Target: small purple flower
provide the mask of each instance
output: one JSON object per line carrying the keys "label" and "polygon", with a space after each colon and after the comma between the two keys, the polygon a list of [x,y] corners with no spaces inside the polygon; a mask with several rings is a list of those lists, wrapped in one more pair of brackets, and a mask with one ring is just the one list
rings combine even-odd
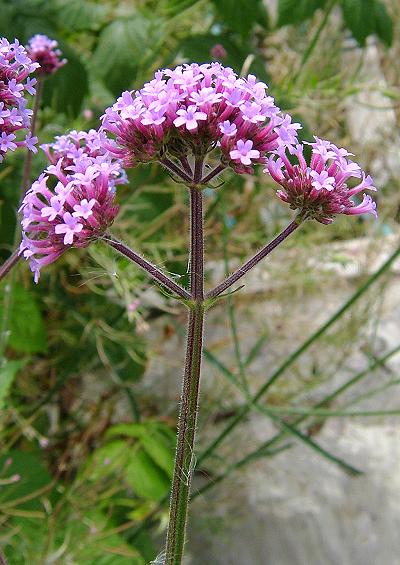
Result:
{"label": "small purple flower", "polygon": [[[304,155],[304,147],[300,145],[289,148],[289,152],[297,158],[298,164],[289,159],[284,148],[278,148],[276,154],[267,159],[267,166],[265,170],[281,187],[277,192],[277,196],[283,201],[289,204],[291,208],[299,210],[301,216],[305,219],[315,219],[321,223],[327,224],[331,223],[336,215],[341,214],[352,215],[371,214],[377,218],[376,205],[370,196],[364,194],[362,202],[358,204],[350,198],[364,190],[376,190],[371,177],[364,174],[358,165],[348,158],[349,153],[345,150],[339,148],[327,141],[315,138],[315,142],[311,144],[311,157],[309,165]],[[349,179],[354,178],[358,179],[362,180],[351,189],[348,185]]]}
{"label": "small purple flower", "polygon": [[80,204],[77,204],[73,206],[74,211],[72,215],[75,217],[81,217],[85,219],[86,219],[93,214],[92,207],[97,203],[96,199],[92,198],[89,202],[86,198],[81,200]]}
{"label": "small purple flower", "polygon": [[40,66],[37,71],[37,75],[48,75],[53,73],[66,64],[67,60],[65,59],[59,59],[62,54],[58,48],[58,42],[50,39],[44,35],[37,34],[30,39],[27,46],[27,52],[32,61],[36,61]]}
{"label": "small purple flower", "polygon": [[197,122],[207,119],[207,113],[197,111],[197,107],[195,105],[191,105],[186,109],[183,108],[177,111],[177,117],[173,122],[176,127],[185,126],[187,130],[191,131],[196,130],[198,126]]}
{"label": "small purple flower", "polygon": [[325,189],[329,191],[334,190],[335,178],[330,176],[326,170],[323,170],[320,174],[316,171],[310,171],[310,175],[313,180],[311,184],[317,190]]}
{"label": "small purple flower", "polygon": [[261,153],[257,150],[252,149],[253,145],[253,141],[249,140],[241,140],[241,139],[237,141],[236,149],[230,151],[230,156],[232,160],[236,161],[240,161],[243,165],[247,166],[252,164],[251,161],[259,158]]}
{"label": "small purple flower", "polygon": [[27,102],[24,95],[36,93],[34,87],[36,79],[28,77],[40,66],[29,58],[26,51],[16,39],[12,44],[6,38],[0,38],[0,158],[1,163],[7,151],[13,151],[19,147],[26,147],[33,152],[37,149],[33,146],[37,140],[28,135],[24,139],[17,137],[19,132],[29,128],[32,111],[26,108]]}
{"label": "small purple flower", "polygon": [[49,221],[54,221],[57,216],[61,216],[63,210],[63,206],[65,199],[60,200],[59,196],[52,196],[50,199],[50,206],[44,206],[41,210],[41,215],[44,219],[47,217]]}
{"label": "small purple flower", "polygon": [[237,131],[237,128],[235,124],[227,120],[228,121],[225,121],[221,124],[219,124],[219,127],[222,134],[227,136],[229,137],[235,135]]}
{"label": "small purple flower", "polygon": [[17,137],[13,134],[8,134],[4,132],[2,132],[0,138],[0,152],[1,152],[5,153],[8,149],[14,152],[17,147],[17,144],[13,142],[16,138]]}
{"label": "small purple flower", "polygon": [[35,136],[31,136],[33,135],[29,132],[26,137],[25,139],[25,143],[27,148],[34,153],[38,153],[36,152],[38,151],[36,145],[38,142],[38,138]]}
{"label": "small purple flower", "polygon": [[78,218],[72,216],[69,211],[63,214],[63,223],[57,224],[55,227],[55,234],[65,234],[63,241],[64,245],[71,245],[73,242],[74,235],[79,234],[83,228],[83,224],[79,223]]}

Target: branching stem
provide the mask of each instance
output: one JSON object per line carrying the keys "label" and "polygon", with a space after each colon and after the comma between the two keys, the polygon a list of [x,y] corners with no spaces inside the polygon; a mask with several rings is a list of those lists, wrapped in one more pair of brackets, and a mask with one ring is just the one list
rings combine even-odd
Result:
{"label": "branching stem", "polygon": [[300,226],[300,220],[295,219],[275,238],[270,243],[265,246],[257,253],[229,276],[217,286],[206,294],[206,298],[215,298],[227,290],[244,276],[248,272],[270,253],[292,233]]}
{"label": "branching stem", "polygon": [[21,258],[21,256],[18,249],[1,265],[0,270],[0,282],[9,272],[18,262]]}
{"label": "branching stem", "polygon": [[120,241],[107,232],[102,238],[102,240],[113,248],[136,264],[148,274],[152,278],[161,284],[166,289],[184,299],[188,300],[192,297],[185,289],[176,283],[169,277],[154,265]]}

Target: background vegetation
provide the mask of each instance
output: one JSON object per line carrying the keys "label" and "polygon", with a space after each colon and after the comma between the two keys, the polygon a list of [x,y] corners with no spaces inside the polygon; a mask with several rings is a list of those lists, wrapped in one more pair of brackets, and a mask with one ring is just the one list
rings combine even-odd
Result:
{"label": "background vegetation", "polygon": [[[385,108],[392,110],[397,127],[387,135],[388,145],[396,143],[400,114],[400,92],[394,69],[400,55],[399,37],[400,13],[396,0],[280,0],[276,3],[257,0],[143,0],[132,1],[46,0],[0,0],[0,35],[26,43],[31,36],[40,32],[58,40],[69,63],[46,82],[38,136],[43,144],[70,129],[98,128],[100,115],[123,89],[139,88],[159,68],[187,61],[205,62],[216,58],[240,73],[252,73],[269,84],[278,105],[296,115],[303,125],[302,139],[312,140],[311,132],[350,148],[364,167],[375,164],[380,186],[380,221],[338,219],[330,228],[310,223],[288,243],[284,258],[272,275],[284,282],[269,293],[272,305],[280,305],[279,314],[255,324],[251,342],[242,332],[234,310],[250,311],[245,292],[233,296],[218,314],[227,316],[228,341],[207,346],[205,368],[217,384],[214,394],[205,386],[199,444],[203,450],[266,380],[265,367],[278,368],[287,359],[281,378],[258,409],[274,422],[282,437],[247,454],[218,450],[195,470],[199,478],[198,494],[228,479],[234,471],[260,457],[270,457],[296,440],[353,474],[359,471],[322,448],[314,437],[331,408],[342,412],[347,406],[332,401],[342,393],[325,389],[354,352],[361,352],[366,368],[363,374],[349,371],[346,383],[360,382],[386,362],[388,352],[369,329],[379,326],[380,306],[377,284],[383,292],[389,262],[375,282],[368,279],[369,264],[357,277],[361,301],[352,301],[326,328],[302,327],[294,343],[285,338],[295,302],[314,294],[335,304],[328,283],[333,274],[319,273],[305,260],[312,255],[323,265],[330,244],[368,236],[367,253],[372,257],[386,236],[398,233],[400,197],[396,163],[387,159],[387,147],[352,137],[349,116],[359,96],[379,94]],[[14,287],[12,316],[3,331],[9,331],[7,362],[0,375],[0,545],[12,565],[73,564],[119,565],[150,562],[160,551],[166,519],[166,505],[173,464],[179,374],[171,379],[171,363],[159,354],[184,332],[184,312],[154,292],[144,276],[98,243],[88,249],[71,252],[45,270],[39,285],[34,286],[27,265],[19,265]],[[129,185],[118,190],[122,209],[115,227],[118,235],[176,276],[183,285],[187,283],[186,243],[187,233],[186,193],[155,165],[129,171]],[[287,223],[290,213],[275,197],[261,172],[250,178],[225,174],[221,189],[207,193],[207,256],[214,266],[207,274],[211,280],[217,264],[222,270],[244,258]],[[4,261],[12,248],[23,158],[18,152],[5,160],[0,171],[0,255]],[[304,406],[304,399],[313,390],[321,390],[319,413],[281,414],[279,407]],[[372,81],[364,73],[368,45],[377,50],[383,84]],[[346,267],[347,258],[333,251],[329,259],[337,268]],[[46,164],[41,154],[34,158],[34,175],[38,175]],[[309,355],[304,362],[300,343],[315,329],[316,333],[305,347]],[[165,372],[166,382],[162,383],[153,376]],[[390,376],[380,386],[395,386]],[[362,393],[356,392],[350,403],[355,403]]]}

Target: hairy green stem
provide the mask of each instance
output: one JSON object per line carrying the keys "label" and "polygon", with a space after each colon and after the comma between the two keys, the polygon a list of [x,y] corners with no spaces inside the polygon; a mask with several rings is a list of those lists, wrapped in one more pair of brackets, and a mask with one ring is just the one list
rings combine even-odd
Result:
{"label": "hairy green stem", "polygon": [[[178,436],[171,494],[169,520],[166,545],[165,565],[180,565],[183,557],[191,480],[194,466],[194,450],[196,426],[198,410],[200,377],[203,341],[204,307],[204,245],[202,199],[202,192],[196,188],[190,188],[191,210],[191,302],[188,325],[186,356],[178,426]],[[201,164],[197,162],[195,167],[194,184],[201,173]]]}

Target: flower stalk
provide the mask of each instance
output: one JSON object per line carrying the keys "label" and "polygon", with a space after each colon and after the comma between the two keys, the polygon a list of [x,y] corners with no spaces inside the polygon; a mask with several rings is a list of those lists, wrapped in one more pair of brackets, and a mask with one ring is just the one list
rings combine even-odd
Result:
{"label": "flower stalk", "polygon": [[5,277],[18,262],[21,258],[21,253],[20,255],[18,248],[17,250],[13,252],[11,256],[0,266],[0,281]]}
{"label": "flower stalk", "polygon": [[300,218],[296,218],[275,238],[241,266],[217,286],[206,294],[206,299],[215,298],[217,297],[227,290],[253,268],[299,227],[302,221]]}
{"label": "flower stalk", "polygon": [[148,273],[148,275],[159,283],[167,290],[177,295],[181,298],[188,300],[190,300],[191,296],[186,290],[176,283],[154,265],[131,249],[126,245],[112,236],[111,234],[107,233],[102,238],[103,241],[137,265],[142,269]]}
{"label": "flower stalk", "polygon": [[[166,548],[165,565],[180,565],[183,555],[190,491],[191,479],[193,470],[195,437],[199,398],[199,390],[203,341],[203,332],[205,305],[204,300],[204,247],[202,193],[200,189],[190,188],[191,212],[191,266],[190,270],[191,284],[191,299],[188,326],[186,354],[178,427],[178,433],[176,453],[170,503],[170,512]],[[194,182],[201,178],[202,164],[201,160],[196,160]]]}

